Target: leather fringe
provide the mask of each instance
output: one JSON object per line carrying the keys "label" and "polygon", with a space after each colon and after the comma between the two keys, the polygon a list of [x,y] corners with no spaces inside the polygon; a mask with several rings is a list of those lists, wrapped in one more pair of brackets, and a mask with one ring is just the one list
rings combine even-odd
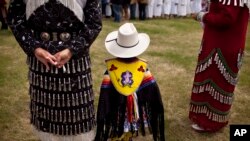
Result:
{"label": "leather fringe", "polygon": [[[126,132],[130,132],[137,135],[139,130],[143,134],[141,135],[145,135],[146,127],[153,135],[154,141],[165,141],[164,130],[164,111],[159,90],[157,84],[152,84],[148,86],[137,92],[138,102],[139,120],[134,122],[130,124],[125,124],[127,117],[126,113],[127,101],[127,97],[120,94],[114,88],[107,88],[101,89],[101,94],[99,98],[99,102],[97,116],[97,132],[96,136],[95,141],[105,141],[109,138],[113,138],[120,137]],[[129,130],[124,130],[124,127],[128,127]]]}

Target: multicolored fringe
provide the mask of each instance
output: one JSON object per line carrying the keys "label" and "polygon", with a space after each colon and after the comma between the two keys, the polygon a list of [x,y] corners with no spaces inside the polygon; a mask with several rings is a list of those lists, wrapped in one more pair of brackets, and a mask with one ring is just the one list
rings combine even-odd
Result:
{"label": "multicolored fringe", "polygon": [[145,73],[144,71],[144,78],[140,86],[134,94],[129,96],[125,96],[120,94],[119,93],[112,84],[112,81],[111,81],[107,71],[105,72],[102,83],[101,88],[98,107],[97,116],[97,131],[95,141],[105,141],[109,138],[113,141],[117,141],[121,140],[128,141],[134,136],[138,136],[138,132],[140,131],[142,135],[146,135],[146,130],[149,130],[153,135],[154,140],[165,141],[164,132],[164,111],[161,98],[159,89],[157,84],[152,75],[147,68]]}
{"label": "multicolored fringe", "polygon": [[206,114],[206,115],[210,120],[223,123],[228,121],[229,117],[229,111],[223,112],[216,109],[215,109],[207,103],[204,103],[200,102],[201,103],[191,101],[190,111],[195,113],[202,114]]}
{"label": "multicolored fringe", "polygon": [[106,71],[103,76],[102,85],[101,83],[101,88],[109,88],[113,86],[111,80],[111,78],[109,76],[108,71]]}
{"label": "multicolored fringe", "polygon": [[148,68],[144,74],[144,77],[140,87],[139,86],[138,91],[149,85],[150,85],[156,82],[156,81],[151,73],[149,69]]}
{"label": "multicolored fringe", "polygon": [[[124,125],[124,132],[135,131],[137,131],[139,127],[138,128],[137,121],[139,119],[140,115],[139,116],[138,101],[137,94],[135,93],[127,97],[127,110],[126,117]],[[147,86],[153,84],[151,83],[155,83],[155,81],[152,75],[148,69],[147,69],[145,73],[143,81],[142,81],[141,85],[138,89],[138,91]],[[112,82],[109,76],[107,71],[106,71],[103,77],[103,81],[102,82],[101,88],[108,88],[113,87]],[[143,119],[145,128],[146,127],[148,127],[148,124],[147,117],[144,110],[143,111],[143,115],[144,119]]]}
{"label": "multicolored fringe", "polygon": [[[220,71],[220,72],[224,77],[227,81],[229,83],[232,85],[236,86],[236,85],[238,81],[237,73],[234,73],[227,64],[220,49],[218,48],[211,51],[211,52],[206,59],[203,60],[198,63],[196,71],[196,74],[206,70],[210,66],[215,62],[215,63]],[[240,52],[239,55],[241,54]]]}

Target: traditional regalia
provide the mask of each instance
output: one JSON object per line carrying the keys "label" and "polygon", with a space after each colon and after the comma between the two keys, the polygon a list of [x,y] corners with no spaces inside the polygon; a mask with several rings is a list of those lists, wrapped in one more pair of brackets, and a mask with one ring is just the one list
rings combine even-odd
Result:
{"label": "traditional regalia", "polygon": [[[18,42],[28,57],[27,62],[29,69],[29,84],[31,123],[35,128],[35,130],[42,141],[48,141],[61,140],[59,141],[93,140],[95,126],[94,97],[92,87],[91,66],[89,52],[89,48],[92,43],[100,32],[102,26],[101,19],[101,11],[97,0],[12,0],[9,9],[8,22]],[[34,50],[39,47],[47,51],[52,55],[67,48],[73,53],[72,58],[65,64],[63,68],[58,68],[51,65],[49,70],[35,57]]]}
{"label": "traditional regalia", "polygon": [[216,131],[227,125],[234,96],[234,90],[238,80],[238,75],[242,62],[244,52],[249,14],[249,10],[246,1],[242,0],[212,0],[211,3],[209,12],[202,12],[198,14],[197,19],[204,23],[204,32],[199,55],[198,58],[198,62],[195,74],[191,98],[189,117],[194,123],[192,127],[197,130],[208,131]]}
{"label": "traditional regalia", "polygon": [[[147,62],[136,57],[138,55],[142,53],[147,47],[149,43],[148,35],[140,33],[138,38],[137,32],[131,23],[126,23],[119,28],[119,32],[112,32],[107,36],[105,45],[109,53],[119,58],[108,59],[106,62],[107,70],[104,75],[101,87],[98,107],[97,116],[97,126],[96,141],[105,141],[109,138],[115,141],[119,140],[128,141],[132,141],[132,137],[138,135],[139,129],[144,136],[147,128],[151,130],[155,141],[165,141],[164,132],[164,111],[160,93],[158,86],[154,78],[148,68]],[[132,27],[132,31],[128,30]]]}

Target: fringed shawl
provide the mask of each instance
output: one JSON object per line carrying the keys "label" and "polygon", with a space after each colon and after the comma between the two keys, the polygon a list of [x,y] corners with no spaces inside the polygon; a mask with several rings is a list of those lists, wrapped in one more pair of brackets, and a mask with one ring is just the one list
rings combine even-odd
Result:
{"label": "fringed shawl", "polygon": [[[112,84],[109,76],[107,71],[104,76],[101,88],[98,107],[97,118],[97,131],[95,141],[107,141],[108,138],[119,137],[124,133],[124,123],[126,116],[126,103],[127,97],[123,95],[119,94]],[[138,122],[140,127],[141,134],[145,136],[145,128],[143,114],[145,110],[145,112],[149,126],[149,130],[152,132],[154,141],[165,141],[164,128],[164,110],[162,101],[159,89],[157,84],[150,72],[147,70],[145,77],[141,85],[136,92],[138,100],[139,115],[140,117]],[[129,131],[132,132],[137,132],[135,131]]]}
{"label": "fringed shawl", "polygon": [[[74,12],[74,13],[80,21],[83,21],[84,20],[83,9],[85,7],[86,3],[87,0],[58,0],[56,1],[61,3],[66,7],[70,9],[70,10]],[[34,11],[39,7],[50,1],[51,0],[24,0],[26,4],[26,19],[30,19],[29,18]]]}
{"label": "fringed shawl", "polygon": [[220,0],[218,1],[224,5],[232,5],[237,6],[244,7],[245,4],[249,9],[250,7],[250,0]]}

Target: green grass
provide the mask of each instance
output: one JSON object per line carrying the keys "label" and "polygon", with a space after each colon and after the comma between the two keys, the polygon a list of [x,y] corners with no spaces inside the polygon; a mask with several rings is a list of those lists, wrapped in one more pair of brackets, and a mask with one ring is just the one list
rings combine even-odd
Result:
{"label": "green grass", "polygon": [[[159,85],[164,103],[165,113],[165,127],[167,140],[172,141],[229,141],[229,125],[222,130],[214,134],[198,133],[189,128],[191,123],[188,118],[189,103],[195,67],[197,59],[197,54],[199,49],[202,36],[202,30],[199,24],[191,19],[182,19],[164,20],[161,19],[157,20],[133,21],[138,31],[148,33],[151,39],[150,46],[145,53],[139,57],[148,60],[149,66]],[[28,87],[26,57],[22,50],[18,45],[10,31],[0,31],[0,120],[0,141],[38,141],[31,129],[29,122],[29,104]],[[250,30],[248,30],[246,53],[240,74],[240,79],[235,91],[235,100],[231,112],[231,116],[229,124],[250,124],[250,108],[248,103],[250,99],[249,93],[250,89]],[[123,23],[114,23],[113,21],[105,19],[103,22],[103,29],[91,48],[92,70],[93,74],[95,97],[95,107],[98,103],[99,88],[105,68],[104,60],[111,57],[104,48],[104,41],[108,33],[117,29]],[[152,139],[146,139],[142,137],[138,137],[135,141],[152,141]]]}

